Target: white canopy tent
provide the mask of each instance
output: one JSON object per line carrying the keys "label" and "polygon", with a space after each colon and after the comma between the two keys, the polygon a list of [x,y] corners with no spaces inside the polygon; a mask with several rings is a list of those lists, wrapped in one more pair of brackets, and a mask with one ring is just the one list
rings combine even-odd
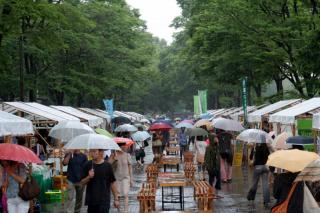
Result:
{"label": "white canopy tent", "polygon": [[295,124],[295,121],[298,116],[301,116],[307,114],[313,114],[312,111],[319,109],[320,109],[320,99],[319,97],[317,98],[313,98],[305,101],[292,107],[286,109],[278,112],[270,116],[269,121],[269,122],[274,123],[278,123],[287,125],[291,125]]}
{"label": "white canopy tent", "polygon": [[[244,111],[242,110],[237,112],[233,114],[228,115],[232,118],[231,119],[238,121],[239,121],[239,118],[244,115]],[[256,110],[256,106],[248,106],[247,108],[247,112],[249,113],[254,111]]]}
{"label": "white canopy tent", "polygon": [[32,134],[34,133],[33,128],[32,122],[28,120],[14,115],[3,111],[0,111],[0,136],[5,136],[9,135],[14,136],[19,136],[23,135]]}
{"label": "white canopy tent", "polygon": [[301,99],[291,99],[293,100],[288,100],[280,101],[262,108],[253,112],[249,114],[248,115],[248,122],[251,123],[259,123],[261,122],[263,117],[276,112],[280,110],[299,103],[301,102]]}
{"label": "white canopy tent", "polygon": [[109,113],[105,112],[102,112],[94,109],[88,108],[78,108],[81,110],[85,112],[86,113],[87,113],[100,117],[104,119],[109,123],[111,122],[111,116],[107,114]]}
{"label": "white canopy tent", "polygon": [[132,121],[136,121],[137,119],[136,118],[125,113],[120,111],[114,111],[114,114],[120,117],[120,116],[125,117],[131,120]]}
{"label": "white canopy tent", "polygon": [[80,119],[80,120],[88,122],[88,125],[91,127],[97,127],[101,124],[103,123],[103,119],[99,117],[85,113],[75,108],[68,106],[50,106],[52,107],[63,112],[70,114]]}
{"label": "white canopy tent", "polygon": [[238,112],[242,110],[244,108],[242,107],[239,107],[235,108],[229,111],[223,113],[222,116],[229,116]]}

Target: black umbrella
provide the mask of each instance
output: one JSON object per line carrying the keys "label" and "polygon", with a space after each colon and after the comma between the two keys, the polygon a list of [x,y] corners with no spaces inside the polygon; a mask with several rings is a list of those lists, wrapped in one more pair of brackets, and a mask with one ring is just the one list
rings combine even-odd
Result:
{"label": "black umbrella", "polygon": [[291,136],[293,137],[289,137],[286,141],[287,144],[300,145],[304,145],[313,144],[314,142],[312,137],[302,136]]}
{"label": "black umbrella", "polygon": [[130,124],[131,122],[131,120],[129,118],[121,116],[117,117],[116,117],[112,119],[112,123],[119,124]]}

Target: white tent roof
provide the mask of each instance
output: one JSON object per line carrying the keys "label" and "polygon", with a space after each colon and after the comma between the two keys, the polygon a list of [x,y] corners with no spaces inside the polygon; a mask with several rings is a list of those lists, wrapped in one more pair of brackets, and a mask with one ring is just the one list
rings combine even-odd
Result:
{"label": "white tent roof", "polygon": [[225,116],[231,115],[240,111],[244,108],[242,107],[239,107],[235,108],[232,110],[224,112],[222,115]]}
{"label": "white tent roof", "polygon": [[56,115],[57,114],[52,114],[50,113],[26,104],[22,102],[4,102],[3,106],[3,110],[12,114],[18,112],[16,111],[20,111],[25,112],[25,113],[30,115],[28,119],[29,120],[50,120],[59,122],[60,121],[67,121],[67,119],[62,116]]}
{"label": "white tent roof", "polygon": [[28,120],[14,115],[3,111],[0,111],[0,136],[10,135],[15,136],[25,135],[29,134],[33,134],[33,127],[32,122]]}
{"label": "white tent roof", "polygon": [[285,100],[277,102],[260,109],[249,114],[248,115],[248,122],[254,123],[255,122],[261,122],[263,116],[267,114],[271,114],[280,109],[287,107],[292,104],[297,104],[302,101],[300,100],[302,99],[293,99],[289,100]]}
{"label": "white tent roof", "polygon": [[131,120],[132,121],[138,120],[136,118],[125,113],[120,111],[114,111],[114,114],[118,116],[122,116],[127,118]]}
{"label": "white tent roof", "polygon": [[320,130],[320,113],[316,113],[318,114],[314,114],[313,117],[312,125],[314,129],[316,129]]}
{"label": "white tent roof", "polygon": [[43,111],[47,112],[51,114],[56,115],[65,119],[65,120],[72,121],[77,121],[81,122],[79,121],[81,120],[76,117],[66,113],[62,112],[59,110],[55,109],[51,107],[46,106],[35,102],[26,102],[25,104],[33,107]]}
{"label": "white tent roof", "polygon": [[96,109],[86,108],[78,108],[81,110],[87,113],[100,117],[106,119],[109,124],[111,121],[111,116],[108,115],[107,112],[103,112],[95,110]]}
{"label": "white tent roof", "polygon": [[85,113],[75,108],[68,106],[50,106],[52,107],[59,110],[77,117],[84,120],[88,121],[88,125],[91,127],[95,127],[101,125],[99,124],[103,123],[103,119],[99,117]]}
{"label": "white tent roof", "polygon": [[[242,110],[240,111],[239,111],[233,114],[230,114],[231,119],[236,120],[237,120],[240,118],[238,117],[244,114],[244,111]],[[248,106],[247,108],[247,112],[249,113],[255,110],[256,108],[256,106]]]}
{"label": "white tent roof", "polygon": [[307,113],[316,109],[320,108],[320,99],[319,97],[317,98],[313,98],[303,102],[294,106],[278,112],[270,116],[269,121],[270,122],[274,123],[289,124],[294,124],[295,122],[296,116],[298,116]]}

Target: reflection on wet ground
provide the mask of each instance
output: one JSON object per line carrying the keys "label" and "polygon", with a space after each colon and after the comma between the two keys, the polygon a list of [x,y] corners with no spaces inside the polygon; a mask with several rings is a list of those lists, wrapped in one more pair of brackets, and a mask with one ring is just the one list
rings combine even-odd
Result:
{"label": "reflection on wet ground", "polygon": [[[251,203],[246,199],[246,195],[251,185],[252,173],[252,169],[238,167],[233,168],[233,178],[232,183],[222,183],[222,189],[217,192],[221,198],[215,200],[213,205],[214,205],[213,211],[217,213],[249,212],[254,213],[269,212],[271,208],[266,208],[263,206],[262,193],[262,189],[260,185],[259,187],[256,196],[255,202]],[[139,203],[137,199],[137,194],[142,184],[142,183],[146,182],[146,176],[143,168],[138,168],[135,162],[135,160],[133,157],[133,166],[134,186],[130,188],[129,197],[129,213],[139,213]],[[187,186],[184,190],[185,210],[194,212],[198,212],[196,204],[193,197],[193,186]],[[152,163],[153,155],[150,146],[146,148],[146,152],[145,165]],[[156,210],[160,211],[162,206],[161,199],[161,190],[162,189],[158,188],[156,198]],[[166,204],[166,208],[179,208],[179,205],[173,205],[171,206]],[[115,209],[111,209],[110,212],[113,213],[119,212]],[[197,178],[199,178],[199,173],[197,173]],[[85,212],[85,208],[83,208],[83,212]]]}

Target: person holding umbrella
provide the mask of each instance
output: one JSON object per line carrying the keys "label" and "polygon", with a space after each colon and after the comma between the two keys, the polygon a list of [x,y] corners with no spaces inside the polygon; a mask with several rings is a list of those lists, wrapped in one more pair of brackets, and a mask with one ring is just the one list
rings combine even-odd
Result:
{"label": "person holding umbrella", "polygon": [[116,180],[112,168],[111,164],[105,161],[103,157],[104,151],[103,149],[90,149],[90,154],[92,158],[92,161],[88,161],[85,165],[83,171],[83,177],[80,184],[87,185],[85,203],[88,207],[87,213],[108,213],[110,208],[110,188],[112,192],[114,197],[114,207],[119,209],[119,195]]}
{"label": "person holding umbrella", "polygon": [[29,201],[25,201],[21,199],[18,195],[20,186],[21,183],[22,185],[25,181],[26,175],[26,167],[22,164],[18,162],[14,161],[5,160],[1,160],[1,164],[3,168],[2,175],[3,185],[6,189],[7,200],[8,210],[9,213],[28,213],[29,209]]}
{"label": "person holding umbrella", "polygon": [[181,127],[180,131],[178,135],[178,139],[180,147],[180,159],[182,160],[183,153],[186,151],[187,151],[187,147],[188,143],[187,138],[185,131],[186,128],[185,127]]}

